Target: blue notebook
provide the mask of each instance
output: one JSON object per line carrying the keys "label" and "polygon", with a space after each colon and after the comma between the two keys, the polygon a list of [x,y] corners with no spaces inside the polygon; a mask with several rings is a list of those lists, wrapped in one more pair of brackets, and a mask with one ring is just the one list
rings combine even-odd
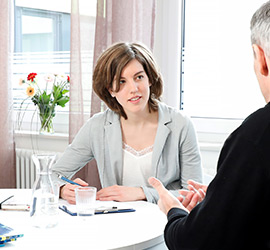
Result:
{"label": "blue notebook", "polygon": [[0,223],[0,247],[6,246],[4,245],[8,242],[18,240],[16,239],[22,237],[25,235],[21,234],[18,234],[11,228]]}

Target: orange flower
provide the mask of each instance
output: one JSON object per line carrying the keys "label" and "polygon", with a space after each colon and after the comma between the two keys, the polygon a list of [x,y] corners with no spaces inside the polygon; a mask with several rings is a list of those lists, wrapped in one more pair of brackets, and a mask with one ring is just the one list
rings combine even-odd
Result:
{"label": "orange flower", "polygon": [[35,94],[35,90],[32,86],[28,86],[30,87],[27,87],[26,92],[29,97],[31,97]]}

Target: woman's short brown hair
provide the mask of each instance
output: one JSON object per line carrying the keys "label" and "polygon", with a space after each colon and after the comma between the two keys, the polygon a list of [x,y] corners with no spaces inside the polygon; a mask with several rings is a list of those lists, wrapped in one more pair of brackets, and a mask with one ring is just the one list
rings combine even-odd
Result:
{"label": "woman's short brown hair", "polygon": [[149,83],[151,83],[150,90],[150,94],[148,103],[149,107],[149,112],[158,110],[158,104],[157,100],[160,100],[163,90],[163,82],[162,77],[159,71],[156,63],[153,57],[151,52],[144,46],[140,44],[136,43],[124,43],[120,42],[122,43],[117,43],[108,48],[102,53],[97,62],[93,74],[93,88],[95,92],[106,104],[109,108],[117,113],[127,119],[127,116],[123,108],[116,99],[112,97],[109,91],[112,87],[114,80],[116,83],[116,88],[114,91],[119,91],[120,87],[120,83],[121,73],[123,69],[131,60],[135,59],[139,61],[143,67],[149,79]]}

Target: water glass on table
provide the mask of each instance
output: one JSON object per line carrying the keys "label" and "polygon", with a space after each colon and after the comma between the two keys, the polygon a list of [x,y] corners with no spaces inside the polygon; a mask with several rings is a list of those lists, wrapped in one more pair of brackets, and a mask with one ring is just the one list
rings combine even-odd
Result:
{"label": "water glass on table", "polygon": [[79,187],[75,189],[76,202],[77,214],[79,217],[86,218],[94,215],[95,213],[96,193],[97,189],[94,187]]}

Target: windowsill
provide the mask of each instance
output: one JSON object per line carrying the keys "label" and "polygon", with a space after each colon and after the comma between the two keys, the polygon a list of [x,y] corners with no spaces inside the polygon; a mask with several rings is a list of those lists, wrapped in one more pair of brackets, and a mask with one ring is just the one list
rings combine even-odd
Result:
{"label": "windowsill", "polygon": [[68,145],[69,143],[69,135],[66,133],[41,134],[40,133],[36,131],[16,130],[15,133],[15,138],[16,148],[27,149],[38,151],[62,152],[63,152]]}
{"label": "windowsill", "polygon": [[223,144],[222,143],[218,143],[204,142],[199,142],[200,151],[218,152],[220,152],[223,146]]}
{"label": "windowsill", "polygon": [[38,137],[51,139],[55,140],[60,139],[68,139],[69,137],[68,133],[60,133],[46,134],[42,134],[36,131],[20,130],[15,130],[15,137],[19,136],[20,137],[39,136]]}

